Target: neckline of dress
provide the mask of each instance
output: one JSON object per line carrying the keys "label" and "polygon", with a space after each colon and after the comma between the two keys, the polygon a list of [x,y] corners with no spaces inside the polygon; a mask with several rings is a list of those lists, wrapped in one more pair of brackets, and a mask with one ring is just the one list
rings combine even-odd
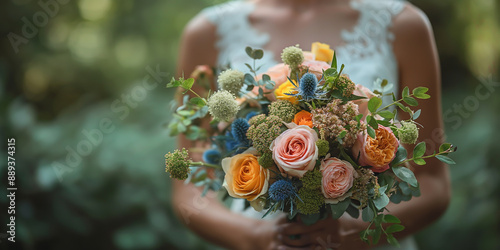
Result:
{"label": "neckline of dress", "polygon": [[[352,28],[348,29],[341,29],[340,33],[340,37],[343,43],[337,46],[333,47],[333,48],[336,53],[340,51],[345,50],[348,45],[349,47],[349,41],[345,38],[348,36],[355,33],[357,29],[361,26],[361,23],[363,12],[354,8],[355,2],[361,2],[364,0],[351,0],[349,3],[350,8],[358,12],[359,14],[358,18]],[[258,29],[253,26],[250,21],[250,16],[256,7],[255,3],[251,1],[246,1],[244,0],[240,3],[249,5],[250,9],[246,13],[243,18],[249,28],[253,30],[253,32],[262,36],[266,36],[270,37],[269,33]],[[278,64],[278,61],[274,57],[274,53],[264,48],[264,46],[270,41],[266,41],[266,43],[262,45],[262,49],[265,54],[273,55],[270,59],[274,64]]]}

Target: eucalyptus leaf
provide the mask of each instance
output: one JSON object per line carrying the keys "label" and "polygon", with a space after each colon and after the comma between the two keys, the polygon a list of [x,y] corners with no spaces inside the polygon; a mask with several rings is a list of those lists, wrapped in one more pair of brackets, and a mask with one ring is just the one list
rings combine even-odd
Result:
{"label": "eucalyptus leaf", "polygon": [[411,170],[407,168],[402,166],[397,166],[399,167],[393,167],[392,169],[395,175],[403,181],[408,183],[409,184],[414,187],[417,187],[418,183],[416,178],[414,174]]}
{"label": "eucalyptus leaf", "polygon": [[395,158],[393,160],[390,164],[391,167],[396,166],[401,162],[405,160],[406,160],[407,156],[407,151],[403,146],[399,146],[397,151],[396,154]]}
{"label": "eucalyptus leaf", "polygon": [[366,222],[368,222],[372,221],[375,215],[374,211],[368,206],[366,207],[362,210],[362,220]]}
{"label": "eucalyptus leaf", "polygon": [[251,74],[247,73],[244,76],[244,83],[247,85],[253,85],[251,86],[257,85],[255,80],[253,76]]}
{"label": "eucalyptus leaf", "polygon": [[418,119],[421,114],[421,109],[420,109],[416,111],[413,115],[412,119],[414,120]]}
{"label": "eucalyptus leaf", "polygon": [[448,156],[440,155],[436,155],[436,158],[443,162],[447,164],[448,164],[452,165],[457,163],[449,157]]}
{"label": "eucalyptus leaf", "polygon": [[385,229],[386,233],[389,234],[390,234],[398,232],[402,231],[406,228],[403,225],[399,224],[393,224],[395,225],[391,225]]}
{"label": "eucalyptus leaf", "polygon": [[247,46],[245,49],[245,53],[246,52],[248,56],[252,58],[253,53],[253,49],[251,47]]}
{"label": "eucalyptus leaf", "polygon": [[378,244],[379,240],[380,240],[381,234],[382,228],[381,230],[381,225],[377,225],[375,229],[375,231],[373,235],[373,243],[374,245]]}
{"label": "eucalyptus leaf", "polygon": [[353,218],[358,218],[359,216],[359,209],[358,209],[351,204],[347,207],[346,212]]}
{"label": "eucalyptus leaf", "polygon": [[336,204],[331,204],[330,207],[332,213],[332,217],[335,219],[337,219],[341,217],[349,206],[350,204],[350,199],[348,198],[346,199],[345,199]]}
{"label": "eucalyptus leaf", "polygon": [[252,54],[253,54],[252,58],[257,60],[262,59],[264,54],[263,50],[259,49],[255,50],[254,50]]}
{"label": "eucalyptus leaf", "polygon": [[312,225],[316,223],[320,218],[320,214],[318,213],[316,214],[307,215],[301,214],[300,217],[301,221],[306,225]]}
{"label": "eucalyptus leaf", "polygon": [[389,198],[385,193],[381,193],[381,195],[377,198],[373,200],[375,207],[379,210],[383,209],[384,208],[388,205],[390,201]]}

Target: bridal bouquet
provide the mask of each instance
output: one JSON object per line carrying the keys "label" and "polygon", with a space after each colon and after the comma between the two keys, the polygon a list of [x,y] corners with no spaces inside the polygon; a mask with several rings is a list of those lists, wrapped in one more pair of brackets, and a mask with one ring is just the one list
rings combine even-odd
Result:
{"label": "bridal bouquet", "polygon": [[[455,164],[447,155],[455,150],[449,143],[441,145],[438,152],[426,155],[426,142],[417,143],[419,123],[415,122],[422,111],[411,109],[419,104],[417,99],[428,99],[427,88],[419,87],[411,90],[407,87],[402,90],[400,99],[393,93],[387,93],[383,90],[392,88],[386,80],[376,81],[378,89],[372,92],[363,86],[355,84],[343,71],[344,65],[338,68],[335,53],[326,44],[314,43],[310,52],[304,52],[297,46],[286,47],[281,54],[283,63],[270,68],[266,74],[257,74],[256,62],[263,57],[263,51],[247,47],[246,52],[251,59],[247,74],[233,69],[222,70],[217,79],[219,90],[204,97],[193,90],[193,84],[206,85],[215,72],[205,66],[199,67],[190,79],[173,79],[166,87],[178,87],[192,94],[184,96],[183,105],[177,108],[170,126],[172,136],[182,133],[192,140],[210,140],[212,147],[204,150],[202,163],[192,161],[187,150],[182,149],[166,154],[166,171],[174,178],[189,181],[208,190],[218,190],[223,186],[230,197],[244,199],[257,211],[263,211],[264,217],[271,213],[281,211],[287,213],[290,219],[300,216],[302,223],[311,224],[328,216],[339,218],[345,213],[371,223],[360,235],[364,241],[376,244],[383,233],[390,244],[399,245],[393,234],[403,230],[400,220],[391,214],[383,214],[389,202],[398,203],[420,195],[417,179],[407,163],[426,164],[425,159],[435,157],[448,164]],[[211,129],[203,129],[198,121],[207,116],[211,117]],[[398,112],[407,112],[411,119],[398,121],[396,117]],[[410,158],[403,144],[416,145]],[[382,106],[382,96],[392,96],[392,103]]]}

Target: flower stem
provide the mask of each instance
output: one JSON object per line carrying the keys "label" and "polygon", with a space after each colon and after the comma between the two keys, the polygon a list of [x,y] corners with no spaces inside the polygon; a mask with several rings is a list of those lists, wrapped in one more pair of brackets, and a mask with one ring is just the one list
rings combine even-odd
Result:
{"label": "flower stem", "polygon": [[214,164],[207,163],[201,162],[192,162],[191,161],[190,166],[203,166],[212,168],[217,169],[222,169],[222,167],[218,165]]}

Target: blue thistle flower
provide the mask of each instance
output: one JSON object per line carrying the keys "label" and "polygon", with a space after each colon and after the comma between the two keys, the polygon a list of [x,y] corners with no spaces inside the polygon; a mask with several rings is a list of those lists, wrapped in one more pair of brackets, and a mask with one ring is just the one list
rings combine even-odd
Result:
{"label": "blue thistle flower", "polygon": [[296,191],[295,188],[290,180],[286,179],[282,179],[275,182],[270,186],[269,191],[269,197],[273,200],[278,202],[283,201],[296,195]]}
{"label": "blue thistle flower", "polygon": [[302,77],[299,82],[299,95],[301,95],[304,100],[308,101],[313,99],[316,97],[316,93],[318,82],[317,78],[314,74],[310,73],[305,73]]}
{"label": "blue thistle flower", "polygon": [[233,137],[238,143],[246,145],[248,141],[246,134],[250,126],[246,119],[242,118],[237,118],[232,124],[231,133]]}
{"label": "blue thistle flower", "polygon": [[211,164],[219,164],[219,163],[221,159],[221,153],[216,149],[209,149],[204,152],[202,158],[204,162]]}
{"label": "blue thistle flower", "polygon": [[324,96],[327,92],[323,91],[318,88],[318,84],[323,80],[323,76],[318,82],[316,75],[309,73],[305,73],[300,79],[298,85],[294,84],[292,80],[289,79],[295,87],[294,91],[298,91],[294,94],[290,93],[284,93],[287,95],[297,97],[299,98],[299,101],[310,101],[314,99],[324,100]]}
{"label": "blue thistle flower", "polygon": [[229,131],[224,135],[226,135],[225,146],[226,146],[226,150],[230,152],[231,151],[232,151],[238,147],[238,143],[233,137]]}

